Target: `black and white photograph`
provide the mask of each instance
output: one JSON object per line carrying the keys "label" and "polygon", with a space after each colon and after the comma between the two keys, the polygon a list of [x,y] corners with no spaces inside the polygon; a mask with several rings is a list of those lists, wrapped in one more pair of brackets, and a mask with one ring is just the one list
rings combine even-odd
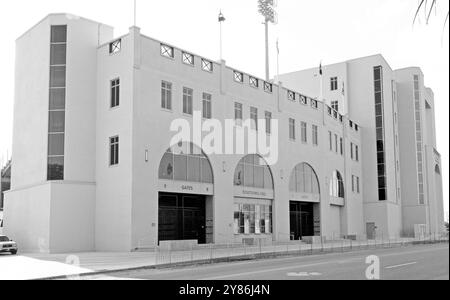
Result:
{"label": "black and white photograph", "polygon": [[278,297],[281,285],[290,290],[298,290],[297,281],[449,281],[449,2],[445,0],[119,0],[15,0],[0,3],[0,71],[0,178],[0,281],[33,280],[58,281],[147,281],[155,287],[166,285],[167,296],[202,299]]}

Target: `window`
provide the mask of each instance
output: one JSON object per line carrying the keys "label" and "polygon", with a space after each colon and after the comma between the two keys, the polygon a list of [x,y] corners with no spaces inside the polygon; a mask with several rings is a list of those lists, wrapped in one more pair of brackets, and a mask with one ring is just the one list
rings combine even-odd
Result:
{"label": "window", "polygon": [[189,88],[184,87],[183,90],[183,113],[189,115],[193,115],[193,90]]}
{"label": "window", "polygon": [[332,151],[333,151],[333,146],[332,137],[332,133],[333,132],[329,131],[329,150]]}
{"label": "window", "polygon": [[257,78],[250,76],[249,79],[249,83],[251,87],[258,88],[259,86],[259,80]]}
{"label": "window", "polygon": [[288,91],[288,100],[293,101],[297,100],[296,99],[296,95],[295,92],[291,91]]}
{"label": "window", "polygon": [[234,234],[238,235],[241,234],[272,234],[272,205],[256,204],[246,204],[236,203],[234,211]]}
{"label": "window", "polygon": [[383,107],[384,103],[383,94],[383,69],[381,66],[374,67],[374,88],[375,110],[376,139],[378,174],[378,187],[379,201],[387,201],[387,189],[386,170],[385,163],[386,165],[385,152],[385,137],[384,118]]}
{"label": "window", "polygon": [[314,146],[318,146],[319,145],[318,134],[318,126],[316,125],[312,125],[312,138],[313,144]]}
{"label": "window", "polygon": [[209,72],[213,72],[213,64],[212,62],[205,59],[203,59],[202,58],[201,63],[202,70]]}
{"label": "window", "polygon": [[50,71],[49,94],[49,112],[48,127],[47,180],[51,181],[58,180],[64,180],[65,128],[65,113],[66,81],[66,71],[67,25],[60,25],[58,26],[51,26],[50,49]]}
{"label": "window", "polygon": [[360,193],[360,178],[358,177],[356,177],[356,191],[359,195]]}
{"label": "window", "polygon": [[307,143],[307,123],[305,122],[301,122],[301,139],[302,143]]}
{"label": "window", "polygon": [[161,106],[163,109],[172,110],[172,84],[168,82],[164,81],[162,81],[161,88]]}
{"label": "window", "polygon": [[109,52],[110,54],[114,54],[120,52],[121,50],[121,39],[120,39],[118,40],[117,40],[109,44]]}
{"label": "window", "polygon": [[355,145],[355,159],[358,163],[359,161],[359,146]]}
{"label": "window", "polygon": [[170,46],[163,44],[161,44],[161,55],[165,57],[172,58],[174,58],[174,48]]}
{"label": "window", "polygon": [[264,91],[270,93],[272,93],[273,89],[273,85],[272,84],[268,82],[264,82]]}
{"label": "window", "polygon": [[110,166],[114,166],[119,164],[119,137],[117,136],[115,137],[111,137],[110,140]]}
{"label": "window", "polygon": [[212,117],[212,95],[207,93],[203,93],[203,118],[207,119],[211,119]]}
{"label": "window", "polygon": [[291,174],[289,185],[290,192],[307,194],[320,195],[319,181],[317,176],[313,168],[309,165],[305,163],[300,163],[302,164],[297,165]]}
{"label": "window", "polygon": [[245,82],[244,81],[244,77],[243,73],[236,71],[232,72],[234,73],[234,81],[241,83]]}
{"label": "window", "polygon": [[262,189],[273,190],[273,179],[271,171],[269,167],[263,158],[258,155],[247,155],[239,162],[235,172],[234,181],[234,186],[241,186],[245,187]]}
{"label": "window", "polygon": [[344,183],[341,175],[338,171],[334,171],[332,177],[330,181],[330,196],[337,198],[344,198],[345,195],[344,190]]}
{"label": "window", "polygon": [[352,192],[355,192],[356,188],[355,186],[356,184],[356,179],[354,175],[352,175]]}
{"label": "window", "polygon": [[318,101],[313,99],[311,99],[311,105],[314,109],[318,109]]}
{"label": "window", "polygon": [[308,98],[304,96],[300,99],[301,104],[306,105],[308,104]]}
{"label": "window", "polygon": [[350,154],[352,161],[354,158],[354,145],[352,142],[350,145]]}
{"label": "window", "polygon": [[331,104],[331,108],[336,111],[339,111],[339,102],[337,101],[332,101]]}
{"label": "window", "polygon": [[352,192],[359,194],[360,194],[360,178],[356,176],[352,175]]}
{"label": "window", "polygon": [[340,154],[343,155],[344,155],[344,145],[343,138],[340,138]]}
{"label": "window", "polygon": [[328,115],[330,115],[331,117],[332,113],[332,108],[328,106],[327,105],[327,109]]}
{"label": "window", "polygon": [[110,102],[111,108],[112,108],[116,107],[120,105],[120,79],[115,79],[110,82],[111,86],[111,104]]}
{"label": "window", "polygon": [[194,66],[195,61],[194,57],[195,56],[191,54],[186,52],[183,52],[182,55],[182,62],[185,64],[189,65]]}
{"label": "window", "polygon": [[250,118],[252,122],[252,128],[256,130],[257,132],[258,128],[258,109],[254,107],[251,107],[250,110]]}
{"label": "window", "polygon": [[338,136],[339,135],[335,134],[335,152],[338,153]]}
{"label": "window", "polygon": [[331,89],[330,87],[331,91],[334,91],[338,90],[338,77],[333,77],[330,79]]}
{"label": "window", "polygon": [[290,140],[295,141],[296,137],[295,122],[295,120],[293,119],[289,119],[289,136]]}
{"label": "window", "polygon": [[420,85],[420,78],[418,75],[414,75],[413,79],[414,81],[414,95],[415,105],[416,137],[417,158],[418,178],[419,191],[418,196],[420,205],[425,205],[424,176],[424,167],[423,163],[424,159],[423,148],[423,142],[421,112],[421,101],[420,94],[421,96]]}
{"label": "window", "polygon": [[271,127],[272,119],[272,113],[266,111],[265,114],[266,128],[266,132],[267,134],[271,134],[272,126]]}
{"label": "window", "polygon": [[243,105],[241,103],[237,103],[236,101],[235,106],[235,120],[241,124],[243,119]]}

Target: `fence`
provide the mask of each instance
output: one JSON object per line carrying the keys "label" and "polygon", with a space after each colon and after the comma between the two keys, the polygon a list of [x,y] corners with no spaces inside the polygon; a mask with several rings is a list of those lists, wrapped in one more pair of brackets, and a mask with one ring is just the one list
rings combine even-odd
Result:
{"label": "fence", "polygon": [[322,238],[320,243],[313,243],[307,244],[300,241],[296,241],[279,243],[274,242],[270,245],[262,243],[255,245],[247,245],[234,243],[191,246],[191,249],[180,251],[162,250],[159,246],[150,251],[154,251],[156,265],[187,264],[200,263],[224,262],[265,258],[270,258],[286,256],[300,256],[324,254],[377,249],[384,249],[409,246],[414,245],[444,243],[449,243],[449,238],[448,233],[444,234],[435,234],[420,238],[400,238],[394,239],[358,240],[341,240],[327,241]]}

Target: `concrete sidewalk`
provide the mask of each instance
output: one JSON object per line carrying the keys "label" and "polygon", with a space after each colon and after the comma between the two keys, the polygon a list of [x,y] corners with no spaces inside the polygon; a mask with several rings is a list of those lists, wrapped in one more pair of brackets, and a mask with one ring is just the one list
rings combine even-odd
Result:
{"label": "concrete sidewalk", "polygon": [[[123,253],[105,253],[99,252],[64,254],[20,254],[16,256],[0,255],[0,279],[38,279],[80,275],[104,274],[110,272],[135,269],[176,267],[176,266],[241,260],[293,255],[304,255],[333,253],[392,247],[401,247],[424,242],[412,239],[398,239],[387,241],[338,241],[312,245],[298,242],[264,246],[245,246],[239,245],[205,246],[187,251],[166,251],[162,252],[156,249],[143,250],[139,252]],[[14,269],[14,277],[10,271]],[[428,242],[442,242],[430,240]],[[448,240],[441,241],[448,242]]]}

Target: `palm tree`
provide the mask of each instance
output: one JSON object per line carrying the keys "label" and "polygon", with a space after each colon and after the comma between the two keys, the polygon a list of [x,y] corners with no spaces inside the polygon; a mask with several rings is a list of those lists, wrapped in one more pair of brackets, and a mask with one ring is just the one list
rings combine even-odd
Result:
{"label": "palm tree", "polygon": [[[415,24],[420,12],[423,11],[425,12],[426,16],[426,23],[428,24],[432,13],[434,8],[436,10],[437,0],[430,0],[431,2],[431,6],[428,6],[429,2],[428,0],[421,0],[418,5],[418,6],[414,19],[413,24]],[[449,17],[449,12],[447,12],[447,15],[444,22],[444,27],[445,27],[448,21]]]}

